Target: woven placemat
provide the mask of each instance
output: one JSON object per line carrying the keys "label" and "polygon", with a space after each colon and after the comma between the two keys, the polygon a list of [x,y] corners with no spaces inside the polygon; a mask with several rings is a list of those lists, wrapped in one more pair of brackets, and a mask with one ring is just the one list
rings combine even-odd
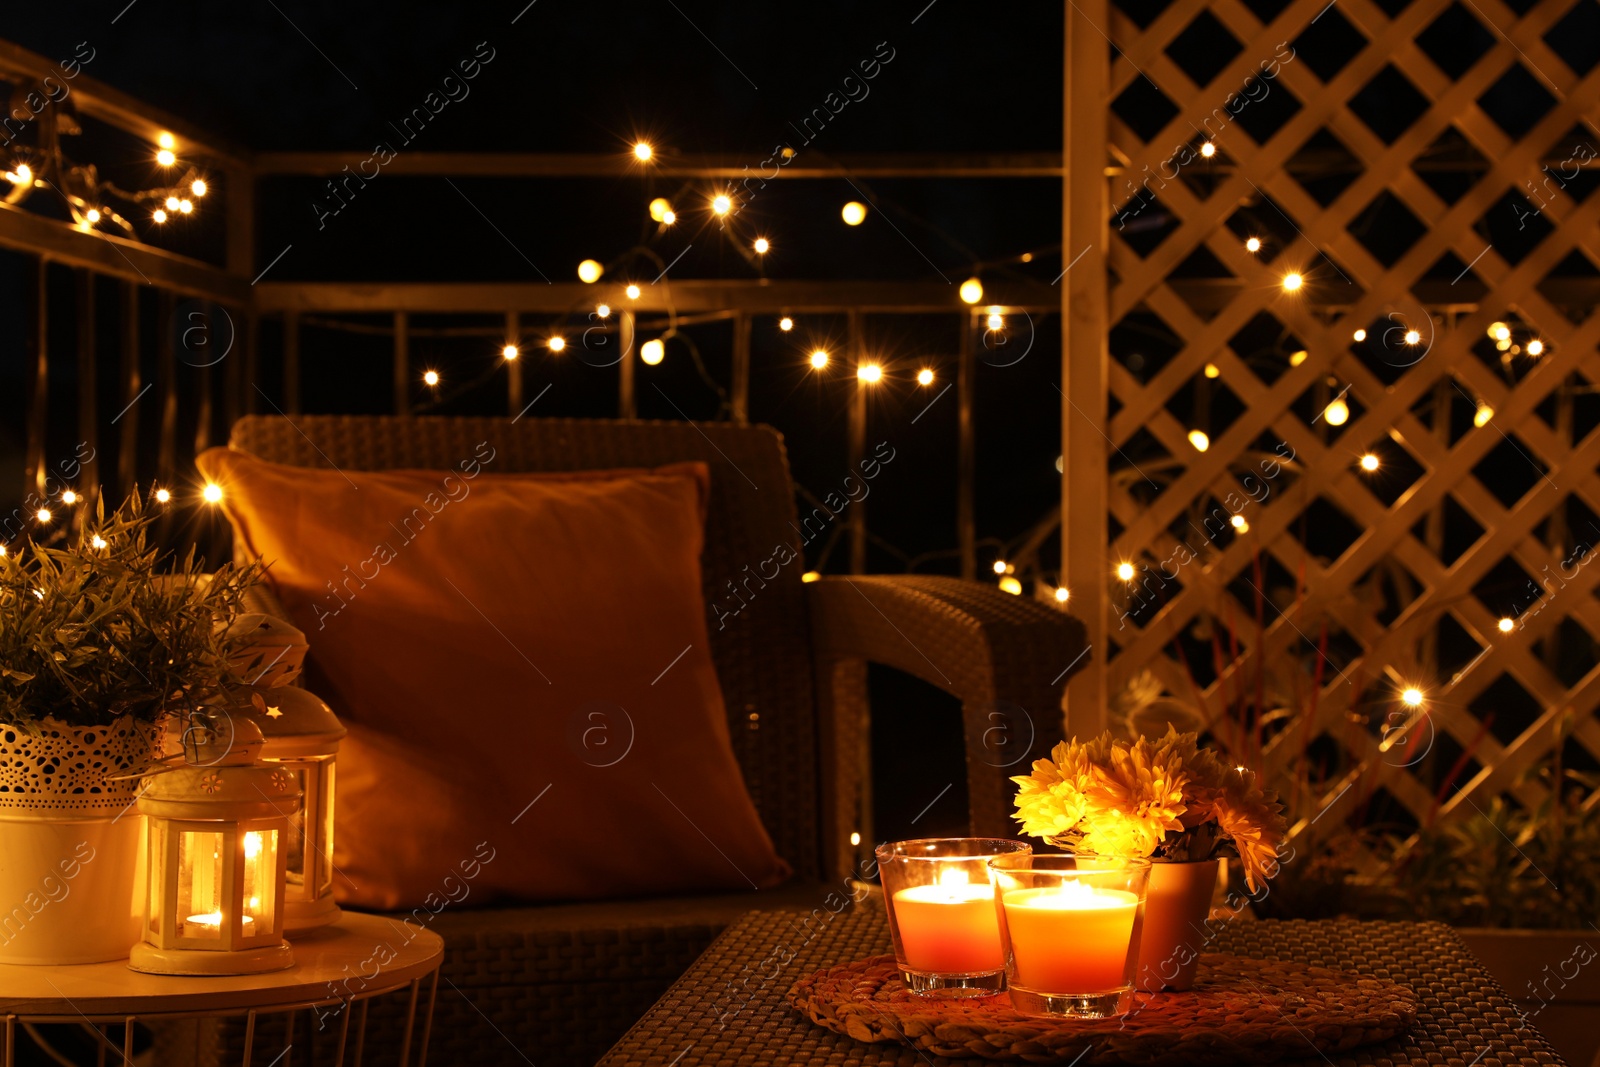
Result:
{"label": "woven placemat", "polygon": [[945,1057],[1042,1064],[1224,1065],[1272,1062],[1305,1055],[1308,1045],[1325,1054],[1389,1040],[1405,1032],[1417,1018],[1418,1001],[1411,989],[1394,982],[1303,964],[1209,954],[1201,956],[1195,989],[1185,993],[1136,994],[1134,1009],[1125,1017],[1091,1021],[1052,1020],[1017,1014],[1005,995],[963,999],[929,999],[905,990],[894,956],[884,955],[825,969],[799,981],[789,991],[788,1000],[816,1024],[864,1043],[904,1042],[920,1050]]}

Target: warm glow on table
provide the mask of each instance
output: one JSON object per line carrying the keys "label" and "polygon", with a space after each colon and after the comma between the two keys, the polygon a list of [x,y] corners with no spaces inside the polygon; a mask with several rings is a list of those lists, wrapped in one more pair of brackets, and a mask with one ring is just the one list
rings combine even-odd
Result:
{"label": "warm glow on table", "polygon": [[945,974],[975,974],[1002,970],[1004,961],[992,888],[988,883],[969,883],[963,871],[945,871],[941,884],[908,887],[893,894],[893,902],[907,969],[915,971]]}
{"label": "warm glow on table", "polygon": [[1086,993],[1115,990],[1127,985],[1127,964],[1139,900],[1136,894],[1120,890],[1100,889],[1071,881],[1059,887],[1024,889],[1005,892],[1003,901],[1014,964],[1013,985],[1047,993]]}

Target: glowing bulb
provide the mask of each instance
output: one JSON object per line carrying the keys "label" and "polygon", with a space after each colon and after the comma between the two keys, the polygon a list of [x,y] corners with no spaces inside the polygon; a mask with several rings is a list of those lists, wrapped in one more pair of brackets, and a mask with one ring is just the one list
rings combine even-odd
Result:
{"label": "glowing bulb", "polygon": [[1531,339],[1525,347],[1527,354],[1534,357],[1540,356],[1544,350],[1544,343],[1538,339]]}
{"label": "glowing bulb", "polygon": [[508,344],[503,347],[502,352],[503,357],[508,361],[513,361],[517,359],[520,353],[519,347],[514,344]]}
{"label": "glowing bulb", "polygon": [[959,290],[960,299],[969,305],[976,304],[983,298],[983,287],[980,280],[976,277],[972,277],[963,282]]}
{"label": "glowing bulb", "polygon": [[726,215],[731,208],[732,203],[730,198],[726,195],[720,194],[711,199],[711,208],[714,214],[721,216]]}
{"label": "glowing bulb", "polygon": [[788,332],[792,330],[794,323],[791,317],[787,316],[780,318],[778,325],[780,330],[784,332]]}
{"label": "glowing bulb", "polygon": [[53,516],[51,511],[46,508],[39,508],[36,513],[37,520],[41,523],[48,523],[52,521]]}
{"label": "glowing bulb", "polygon": [[172,167],[176,162],[176,157],[173,151],[169,149],[164,148],[158,151],[156,158],[159,165],[166,167]]}
{"label": "glowing bulb", "polygon": [[1064,587],[1057,587],[1054,592],[1054,597],[1057,602],[1064,603],[1068,601],[1070,596],[1069,590]]}
{"label": "glowing bulb", "polygon": [[197,178],[191,184],[191,191],[195,197],[204,197],[208,191],[208,185],[206,181]]}
{"label": "glowing bulb", "polygon": [[166,211],[162,209],[158,209],[153,212],[152,217],[153,221],[159,224],[165,223],[168,217]]}
{"label": "glowing bulb", "polygon": [[641,292],[640,287],[636,284],[629,284],[625,290],[626,296],[630,299],[638,299]]}
{"label": "glowing bulb", "polygon": [[175,148],[175,139],[173,133],[162,131],[157,138],[157,143],[160,148],[169,149]]}
{"label": "glowing bulb", "polygon": [[[850,836],[850,844],[857,847],[860,843],[861,837],[859,832],[852,832]],[[808,574],[813,574],[816,572],[808,572]]]}
{"label": "glowing bulb", "polygon": [[62,503],[70,506],[78,501],[78,497],[76,493],[70,489],[63,492],[61,496]]}
{"label": "glowing bulb", "polygon": [[865,205],[856,201],[849,201],[841,208],[841,217],[848,226],[859,226],[864,220],[868,211]]}
{"label": "glowing bulb", "polygon": [[599,280],[603,273],[603,267],[599,262],[592,259],[585,259],[578,264],[577,273],[581,281],[587,284],[591,284]]}
{"label": "glowing bulb", "polygon": [[1364,329],[1356,329],[1353,334],[1353,340],[1358,343],[1364,341],[1367,336],[1367,331]]}
{"label": "glowing bulb", "polygon": [[[820,580],[821,576],[819,572],[815,571],[808,571],[802,574],[802,580],[805,584]],[[859,843],[859,835],[853,835],[851,836],[856,839],[852,843]]]}
{"label": "glowing bulb", "polygon": [[640,351],[640,357],[644,363],[654,366],[659,364],[663,361],[665,351],[663,342],[659,339],[651,339],[642,345]]}
{"label": "glowing bulb", "polygon": [[931,385],[935,379],[934,373],[931,369],[926,368],[919,370],[916,379],[917,383],[924,386]]}
{"label": "glowing bulb", "polygon": [[1216,147],[1212,141],[1206,141],[1200,146],[1199,151],[1202,157],[1208,159],[1214,157],[1216,153]]}
{"label": "glowing bulb", "polygon": [[1208,435],[1203,431],[1198,429],[1191,429],[1187,436],[1190,443],[1198,452],[1205,452],[1209,447],[1210,443]]}
{"label": "glowing bulb", "polygon": [[260,832],[249,832],[244,835],[243,843],[244,847],[244,853],[247,858],[253,858],[259,855],[262,849],[262,838]]}
{"label": "glowing bulb", "polygon": [[1301,349],[1291,354],[1289,358],[1289,363],[1291,367],[1297,367],[1305,362],[1309,354],[1307,350]]}
{"label": "glowing bulb", "polygon": [[425,384],[431,387],[437,387],[441,379],[437,371],[429,370],[424,373],[423,378]]}
{"label": "glowing bulb", "polygon": [[766,253],[770,247],[768,240],[764,238],[757,238],[753,244],[753,248],[756,254],[760,255]]}
{"label": "glowing bulb", "polygon": [[809,358],[810,365],[815,369],[819,370],[825,368],[828,364],[830,356],[824,349],[816,349],[811,354]]}
{"label": "glowing bulb", "polygon": [[171,499],[171,494],[169,490],[165,488],[161,488],[156,490],[154,495],[155,499],[158,503],[165,504],[169,503]]}
{"label": "glowing bulb", "polygon": [[658,197],[651,201],[648,208],[651,219],[661,223],[671,211],[670,202],[664,198]]}
{"label": "glowing bulb", "polygon": [[1230,522],[1233,527],[1241,533],[1248,532],[1249,527],[1248,522],[1242,514],[1236,514],[1231,517]]}
{"label": "glowing bulb", "polygon": [[99,210],[90,208],[86,213],[85,217],[87,222],[92,225],[99,222],[102,216]]}
{"label": "glowing bulb", "polygon": [[175,211],[179,209],[180,200],[175,196],[168,196],[163,204],[168,211]]}
{"label": "glowing bulb", "polygon": [[1491,421],[1494,414],[1492,407],[1485,403],[1480,402],[1476,409],[1473,421],[1475,427],[1481,428]]}
{"label": "glowing bulb", "polygon": [[1252,236],[1245,241],[1245,246],[1248,252],[1253,253],[1259,252],[1262,244],[1259,238]]}
{"label": "glowing bulb", "polygon": [[193,210],[193,202],[187,199],[180,199],[178,206],[178,210],[183,214],[190,214]]}
{"label": "glowing bulb", "polygon": [[1204,370],[1204,376],[1209,379],[1214,379],[1220,377],[1220,369],[1215,363],[1206,363]]}
{"label": "glowing bulb", "polygon": [[667,210],[660,221],[665,225],[670,226],[674,224],[676,220],[676,216],[675,212],[671,210]]}
{"label": "glowing bulb", "polygon": [[219,503],[223,497],[223,491],[221,487],[215,483],[208,482],[204,487],[202,493],[203,498],[207,503],[214,504]]}
{"label": "glowing bulb", "polygon": [[1330,426],[1340,426],[1346,423],[1350,415],[1349,406],[1341,399],[1335,399],[1328,404],[1323,415]]}
{"label": "glowing bulb", "polygon": [[33,178],[33,173],[28,165],[24,164],[19,164],[13,171],[8,173],[7,177],[15,184],[20,185],[26,185],[32,182]]}
{"label": "glowing bulb", "polygon": [[1407,331],[1403,336],[1404,342],[1408,345],[1415,345],[1420,342],[1421,336],[1419,331],[1413,329]]}
{"label": "glowing bulb", "polygon": [[998,314],[991,314],[987,316],[986,323],[987,328],[991,331],[996,331],[1004,329],[1004,317]]}
{"label": "glowing bulb", "polygon": [[1023,587],[1021,583],[1017,578],[1011,576],[1001,577],[998,583],[998,587],[1002,591],[1012,595],[1021,595],[1023,591]]}
{"label": "glowing bulb", "polygon": [[1511,633],[1515,628],[1515,621],[1509,617],[1502,617],[1496,625],[1501,633]]}
{"label": "glowing bulb", "polygon": [[857,371],[858,380],[870,384],[879,382],[882,378],[882,369],[879,364],[862,364]]}
{"label": "glowing bulb", "polygon": [[642,162],[649,161],[653,155],[653,149],[649,144],[641,141],[635,144],[633,148],[633,153],[636,159]]}
{"label": "glowing bulb", "polygon": [[1408,687],[1402,693],[1401,697],[1402,701],[1406,706],[1415,708],[1421,706],[1425,697],[1418,687]]}
{"label": "glowing bulb", "polygon": [[106,548],[108,543],[99,535],[97,534],[92,536],[90,544],[92,548],[98,550]]}
{"label": "glowing bulb", "polygon": [[1378,470],[1380,466],[1380,460],[1374,453],[1366,453],[1360,457],[1359,464],[1364,471],[1370,472],[1374,472]]}
{"label": "glowing bulb", "polygon": [[1488,329],[1489,336],[1498,341],[1510,341],[1512,334],[1510,329],[1504,322],[1494,322]]}
{"label": "glowing bulb", "polygon": [[547,344],[550,351],[559,353],[567,346],[563,336],[558,334],[549,338]]}
{"label": "glowing bulb", "polygon": [[1292,272],[1284,276],[1282,280],[1282,288],[1287,292],[1295,292],[1302,288],[1304,280],[1301,274]]}
{"label": "glowing bulb", "polygon": [[1122,562],[1117,565],[1115,572],[1117,577],[1124,582],[1128,582],[1132,581],[1136,573],[1133,565],[1129,562]]}
{"label": "glowing bulb", "polygon": [[3,557],[7,555],[7,550],[4,544],[0,544],[0,557]]}
{"label": "glowing bulb", "polygon": [[998,575],[1002,575],[1008,572],[1008,565],[1003,559],[994,561],[993,566],[994,572]]}
{"label": "glowing bulb", "polygon": [[609,305],[602,303],[596,306],[596,313],[599,318],[608,318],[612,310]]}

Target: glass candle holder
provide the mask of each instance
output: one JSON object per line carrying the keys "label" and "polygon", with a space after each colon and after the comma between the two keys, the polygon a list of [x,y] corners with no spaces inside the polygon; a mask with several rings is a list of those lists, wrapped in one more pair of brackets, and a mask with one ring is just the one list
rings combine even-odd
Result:
{"label": "glass candle holder", "polygon": [[879,846],[876,853],[895,953],[906,988],[921,995],[954,997],[991,995],[1005,988],[1005,962],[988,863],[995,856],[1027,855],[1032,849],[1025,843],[1000,839],[944,838],[894,842]]}
{"label": "glass candle holder", "polygon": [[1000,855],[989,861],[1005,954],[1007,987],[1014,1008],[1023,1014],[1087,1019],[1124,1015],[1132,1006],[1138,951],[1151,862],[1147,859],[1112,860],[1064,855]]}

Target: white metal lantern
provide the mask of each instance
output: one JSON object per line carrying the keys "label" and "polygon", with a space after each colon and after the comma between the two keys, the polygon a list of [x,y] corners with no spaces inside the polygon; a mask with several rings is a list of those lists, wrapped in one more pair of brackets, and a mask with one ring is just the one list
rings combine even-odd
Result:
{"label": "white metal lantern", "polygon": [[149,855],[145,938],[132,948],[129,965],[134,970],[158,974],[233,975],[278,970],[293,966],[293,953],[283,937],[286,849],[290,815],[301,808],[301,793],[296,776],[285,768],[256,762],[264,740],[253,723],[235,721],[225,744],[200,750],[201,759],[150,778],[136,805],[149,818]]}
{"label": "white metal lantern", "polygon": [[340,741],[348,733],[326,703],[307,690],[291,687],[276,687],[255,692],[250,714],[265,736],[261,762],[291,772],[305,800],[301,809],[289,818],[289,833],[284,845],[287,863],[287,879],[284,917],[286,930],[291,934],[335,922],[341,913],[333,898],[333,854],[336,757]]}

